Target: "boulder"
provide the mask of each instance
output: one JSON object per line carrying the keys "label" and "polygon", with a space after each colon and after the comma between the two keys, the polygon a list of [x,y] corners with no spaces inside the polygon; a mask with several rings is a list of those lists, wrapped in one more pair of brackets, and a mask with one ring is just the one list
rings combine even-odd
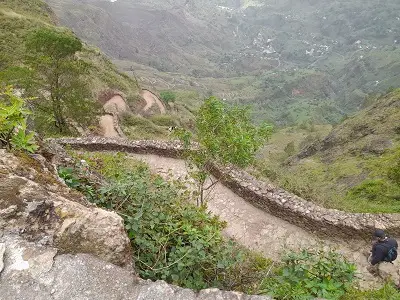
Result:
{"label": "boulder", "polygon": [[1,237],[0,241],[7,245],[6,253],[5,268],[0,277],[0,291],[1,299],[48,300],[89,300],[93,299],[100,300],[226,300],[267,300],[272,298],[260,296],[249,296],[235,292],[226,292],[215,289],[210,289],[197,292],[168,284],[163,281],[152,282],[143,280],[133,276],[130,271],[87,254],[67,254],[57,255],[57,249],[24,240],[19,236],[8,235]]}
{"label": "boulder", "polygon": [[49,170],[44,170],[40,164],[34,159],[29,157],[19,158],[0,149],[0,231],[7,233],[21,234],[24,238],[57,248],[60,253],[88,253],[117,265],[132,268],[132,262],[130,241],[125,234],[123,220],[115,213],[101,209],[87,202],[83,196],[58,182],[56,175]]}

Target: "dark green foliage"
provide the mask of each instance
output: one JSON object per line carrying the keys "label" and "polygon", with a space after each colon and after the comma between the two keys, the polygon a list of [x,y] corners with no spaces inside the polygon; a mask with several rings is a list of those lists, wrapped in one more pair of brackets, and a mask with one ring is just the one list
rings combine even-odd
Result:
{"label": "dark green foliage", "polygon": [[167,103],[172,102],[174,102],[176,99],[176,94],[174,92],[170,91],[164,91],[160,92],[160,98]]}
{"label": "dark green foliage", "polygon": [[98,194],[95,185],[88,180],[85,176],[88,171],[86,164],[78,164],[73,167],[58,167],[58,176],[64,180],[65,184],[69,187],[77,190],[83,193],[88,199],[88,200],[93,201]]}
{"label": "dark green foliage", "polygon": [[258,127],[253,124],[250,117],[250,111],[248,107],[243,108],[236,106],[231,107],[215,97],[210,97],[202,104],[196,117],[196,123],[195,128],[198,145],[196,151],[192,151],[192,133],[185,130],[176,130],[176,134],[183,144],[185,148],[185,157],[188,162],[190,170],[190,174],[198,185],[199,197],[198,204],[204,204],[204,191],[215,185],[217,181],[206,187],[203,187],[208,177],[208,168],[210,163],[219,163],[225,165],[231,164],[242,168],[247,166],[254,161],[255,154],[272,133],[272,126],[265,123]]}
{"label": "dark green foliage", "polygon": [[0,147],[5,147],[9,149],[20,150],[24,150],[33,153],[38,149],[34,137],[34,133],[27,133],[27,116],[32,113],[26,108],[26,101],[20,97],[16,96],[10,86],[4,92],[0,92]]}
{"label": "dark green foliage", "polygon": [[78,178],[75,174],[75,170],[73,168],[61,167],[58,170],[58,174],[60,178],[64,180],[65,184],[66,184],[71,188],[77,189],[81,184],[79,177]]}
{"label": "dark green foliage", "polygon": [[82,43],[78,38],[67,32],[50,28],[43,27],[35,31],[31,34],[28,37],[26,44],[27,49],[34,52],[45,56],[44,59],[51,60],[51,63],[61,62],[61,60],[66,58],[70,58],[75,55],[75,53],[82,50]]}
{"label": "dark green foliage", "polygon": [[[27,39],[26,46],[29,52],[26,59],[26,63],[35,71],[34,84],[34,91],[29,91],[40,99],[36,102],[38,118],[37,116],[38,129],[45,124],[48,126],[54,125],[61,134],[71,129],[70,119],[80,125],[87,125],[92,122],[95,111],[95,103],[90,100],[91,95],[89,90],[88,85],[83,76],[88,73],[88,66],[81,60],[76,57],[76,53],[82,49],[82,44],[79,39],[69,32],[59,30],[52,28],[41,28],[32,32]],[[47,92],[48,96],[42,93],[37,93],[38,90]]]}
{"label": "dark green foliage", "polygon": [[247,291],[254,290],[266,273],[270,263],[260,256],[238,246],[235,242],[226,240],[221,233],[225,223],[207,213],[206,208],[198,208],[189,201],[185,187],[181,184],[167,182],[157,175],[151,174],[145,165],[128,159],[125,154],[84,156],[90,166],[107,178],[108,183],[95,191],[87,188],[87,181],[84,177],[85,172],[79,164],[74,168],[60,168],[59,173],[68,185],[85,193],[90,190],[89,199],[100,206],[114,210],[124,218],[126,229],[134,250],[133,256],[137,270],[142,278],[155,280],[160,279],[185,287],[196,289],[211,287]]}
{"label": "dark green foliage", "polygon": [[355,266],[346,261],[343,257],[334,251],[312,250],[304,250],[297,253],[292,252],[286,255],[283,259],[282,265],[276,269],[273,276],[266,278],[262,285],[264,289],[263,293],[271,295],[276,299],[297,299],[301,300],[318,298],[331,299],[338,299],[346,293],[350,289],[355,278]]}

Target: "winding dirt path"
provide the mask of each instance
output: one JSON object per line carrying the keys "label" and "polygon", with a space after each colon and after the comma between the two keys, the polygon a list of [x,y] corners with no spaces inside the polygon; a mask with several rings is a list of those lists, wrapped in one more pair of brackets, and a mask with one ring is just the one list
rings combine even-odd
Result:
{"label": "winding dirt path", "polygon": [[129,110],[129,109],[125,101],[121,95],[114,95],[111,99],[106,102],[103,107],[105,110],[107,112],[111,110],[119,114]]}
{"label": "winding dirt path", "polygon": [[[218,183],[213,190],[208,204],[208,208],[211,213],[217,215],[228,224],[225,233],[247,247],[262,252],[265,256],[277,261],[285,250],[297,250],[307,247],[317,247],[332,248],[343,254],[348,260],[356,264],[359,272],[357,276],[360,280],[359,284],[361,288],[366,289],[382,286],[382,280],[373,276],[366,270],[367,264],[366,256],[370,248],[370,244],[358,242],[355,244],[349,236],[349,241],[333,238],[329,239],[325,238],[320,238],[307,231],[288,222],[271,215],[264,211],[256,208],[226,187]],[[150,167],[152,171],[161,175],[165,178],[172,177],[181,181],[185,181],[187,172],[184,161],[155,155],[129,154],[132,158],[139,159],[147,163]],[[385,264],[381,267],[382,271],[392,275],[397,282],[398,278],[399,261],[395,261],[395,265]]]}
{"label": "winding dirt path", "polygon": [[118,125],[118,120],[115,119],[121,114],[129,110],[128,106],[122,96],[119,95],[115,95],[103,105],[104,110],[106,114],[100,117],[99,125],[104,137],[112,138],[121,137],[116,128]]}
{"label": "winding dirt path", "polygon": [[159,109],[161,114],[165,114],[166,112],[166,110],[161,100],[154,94],[148,90],[142,90],[141,96],[144,98],[146,102],[146,106],[143,109],[143,111],[148,111],[153,105],[157,105]]}
{"label": "winding dirt path", "polygon": [[[211,213],[219,216],[223,220],[227,222],[226,235],[235,239],[243,245],[260,252],[274,260],[278,260],[286,250],[297,250],[309,247],[322,247],[326,249],[332,248],[343,254],[346,258],[357,266],[360,289],[376,288],[382,286],[382,279],[374,277],[366,270],[368,264],[366,258],[370,248],[369,244],[355,240],[350,237],[348,241],[335,238],[320,238],[295,225],[274,216],[253,206],[228,188],[218,183],[209,195],[208,208]],[[141,160],[147,163],[152,171],[161,175],[165,178],[173,178],[187,182],[187,172],[184,161],[155,155],[129,154],[132,158]],[[129,109],[121,96],[117,95],[105,103],[104,108],[107,114],[101,117],[100,124],[105,137],[120,137],[116,128],[118,122],[115,117]],[[144,110],[149,110],[155,103],[159,106],[161,113],[165,113],[165,108],[159,99],[149,91],[143,90],[142,95],[145,99],[147,104]],[[381,269],[382,273],[390,274],[396,282],[399,278],[398,272],[400,265],[400,259],[393,264],[382,264]]]}
{"label": "winding dirt path", "polygon": [[119,135],[114,126],[114,118],[112,115],[108,114],[101,116],[100,119],[99,124],[102,131],[103,132],[103,136],[106,137],[110,138],[119,137]]}
{"label": "winding dirt path", "polygon": [[[118,116],[130,109],[121,95],[115,95],[103,105],[104,110],[106,114],[100,117],[99,124],[101,130],[104,137],[113,138],[117,138],[122,137],[118,130]],[[143,109],[143,111],[148,111],[152,106],[157,105],[161,113],[161,114],[165,114],[166,110],[162,102],[156,95],[151,92],[147,90],[143,90],[141,94],[146,101],[146,105]]]}

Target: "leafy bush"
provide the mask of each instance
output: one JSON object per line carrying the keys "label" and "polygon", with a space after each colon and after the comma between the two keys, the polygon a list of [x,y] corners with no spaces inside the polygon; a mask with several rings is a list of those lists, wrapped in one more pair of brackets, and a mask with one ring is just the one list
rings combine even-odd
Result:
{"label": "leafy bush", "polygon": [[61,167],[58,170],[58,174],[60,178],[64,180],[65,184],[69,186],[70,188],[74,188],[77,189],[81,184],[80,180],[75,174],[75,172],[73,168]]}
{"label": "leafy bush", "polygon": [[255,161],[255,154],[270,136],[272,132],[272,126],[266,123],[256,127],[251,120],[249,107],[229,106],[214,96],[206,99],[200,108],[196,120],[196,130],[198,147],[195,152],[191,150],[193,136],[192,132],[181,129],[175,131],[176,136],[178,137],[184,146],[185,151],[184,156],[190,169],[189,174],[195,181],[198,187],[199,195],[198,204],[204,204],[204,191],[213,187],[217,180],[207,187],[203,187],[208,177],[208,167],[210,163],[216,162],[222,165],[235,165],[242,168],[246,167],[251,163]]}
{"label": "leafy bush", "polygon": [[0,93],[0,146],[6,147],[9,149],[24,150],[32,153],[36,151],[38,147],[34,139],[34,133],[27,133],[27,128],[26,119],[30,112],[30,111],[24,108],[25,104],[25,100],[18,96],[14,95],[12,88],[8,87],[3,93]]}
{"label": "leafy bush", "polygon": [[69,187],[77,190],[83,193],[89,200],[93,200],[97,195],[94,185],[90,183],[88,179],[82,176],[82,166],[76,168],[68,167],[58,167],[58,173],[59,177],[64,180],[65,184]]}
{"label": "leafy bush", "polygon": [[283,265],[275,270],[275,275],[265,279],[262,285],[263,288],[262,293],[271,295],[277,299],[313,299],[316,297],[327,299],[337,299],[344,295],[351,287],[354,277],[356,268],[337,253],[332,251],[314,250],[304,250],[298,253],[290,252],[283,260]]}
{"label": "leafy bush", "polygon": [[167,103],[172,102],[174,102],[176,99],[176,94],[174,92],[170,91],[164,91],[160,92],[160,98]]}
{"label": "leafy bush", "polygon": [[[238,246],[235,242],[226,240],[222,234],[225,223],[207,213],[206,208],[199,208],[192,204],[187,197],[190,193],[185,191],[184,186],[170,183],[155,175],[151,174],[146,165],[139,163],[133,163],[124,154],[113,155],[81,156],[94,168],[108,179],[109,183],[101,188],[93,201],[98,205],[115,211],[124,218],[125,226],[133,247],[133,257],[139,273],[142,278],[155,280],[161,279],[187,288],[200,289],[210,287],[215,287],[223,289],[234,289],[244,291],[254,290],[265,275],[269,261]],[[62,173],[65,180],[80,189],[81,182],[77,182],[70,170],[64,169]]]}

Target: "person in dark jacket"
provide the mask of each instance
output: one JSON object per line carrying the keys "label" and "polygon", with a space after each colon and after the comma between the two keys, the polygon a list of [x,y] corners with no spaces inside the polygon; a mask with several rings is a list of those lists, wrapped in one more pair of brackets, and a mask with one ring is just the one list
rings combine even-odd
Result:
{"label": "person in dark jacket", "polygon": [[375,242],[373,244],[369,260],[370,264],[367,268],[369,272],[375,275],[379,275],[379,263],[386,261],[390,249],[394,247],[397,251],[398,245],[396,240],[392,238],[387,237],[384,231],[378,228],[374,233]]}

